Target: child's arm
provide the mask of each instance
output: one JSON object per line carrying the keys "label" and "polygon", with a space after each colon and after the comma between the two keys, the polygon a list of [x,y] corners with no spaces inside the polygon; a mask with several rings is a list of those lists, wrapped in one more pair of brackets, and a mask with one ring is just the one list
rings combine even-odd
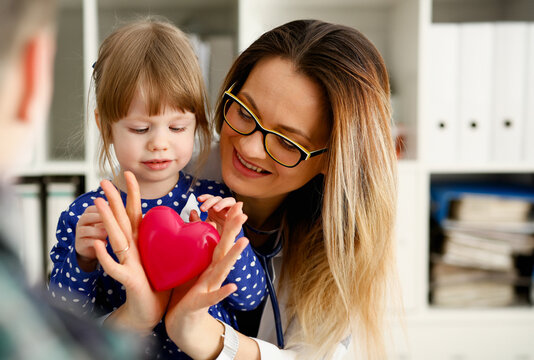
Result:
{"label": "child's arm", "polygon": [[[243,251],[232,268],[223,284],[233,283],[237,285],[237,290],[224,300],[233,308],[242,311],[249,311],[254,309],[260,305],[266,294],[266,283],[264,270],[257,258],[249,243]],[[236,239],[243,236],[242,230]]]}
{"label": "child's arm", "polygon": [[93,312],[94,306],[93,298],[95,298],[97,293],[97,279],[101,275],[101,271],[84,272],[78,264],[75,246],[75,231],[78,220],[78,216],[74,207],[71,206],[61,214],[58,223],[56,235],[58,241],[51,250],[50,255],[53,264],[53,268],[50,279],[49,290],[53,298],[67,308],[75,312],[81,312],[85,314]]}
{"label": "child's arm", "polygon": [[[113,310],[113,303],[120,300],[114,298],[121,295],[120,285],[110,278],[106,276],[95,260],[92,269],[84,268],[80,263],[80,257],[77,253],[77,235],[81,237],[78,232],[82,226],[87,227],[94,217],[94,207],[90,206],[81,214],[79,208],[73,204],[60,215],[56,232],[57,242],[49,253],[54,266],[50,277],[49,292],[54,299],[62,306],[79,315],[94,314],[103,314]],[[86,243],[84,247],[87,251],[89,247]],[[81,233],[91,234],[90,230]],[[106,237],[104,229],[104,241]],[[103,229],[97,229],[96,236],[98,231]]]}
{"label": "child's arm", "polygon": [[[250,244],[243,250],[223,284],[235,283],[238,289],[225,300],[232,308],[243,311],[247,311],[255,309],[264,299],[266,292],[266,283],[264,270],[258,260]],[[235,198],[223,198],[206,194],[198,197],[199,201],[203,202],[199,209],[209,212],[207,221],[215,222],[220,234],[225,221],[228,210],[236,203]],[[242,229],[236,239],[244,236]]]}

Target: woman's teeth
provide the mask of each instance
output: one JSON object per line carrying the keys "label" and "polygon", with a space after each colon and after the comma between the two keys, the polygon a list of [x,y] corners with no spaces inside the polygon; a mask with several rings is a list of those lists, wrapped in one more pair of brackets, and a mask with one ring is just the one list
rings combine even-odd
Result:
{"label": "woman's teeth", "polygon": [[237,157],[241,163],[243,165],[247,168],[252,170],[258,173],[262,173],[264,171],[263,169],[252,165],[248,163],[241,157],[239,153],[236,152],[237,156]]}

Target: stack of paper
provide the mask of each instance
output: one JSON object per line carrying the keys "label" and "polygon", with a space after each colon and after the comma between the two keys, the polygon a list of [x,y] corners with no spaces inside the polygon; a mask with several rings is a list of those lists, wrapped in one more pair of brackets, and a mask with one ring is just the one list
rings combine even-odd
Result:
{"label": "stack of paper", "polygon": [[506,306],[515,304],[518,300],[516,293],[516,287],[528,287],[531,280],[516,267],[516,256],[532,257],[534,249],[534,223],[530,217],[532,206],[534,191],[530,192],[516,188],[489,187],[478,184],[480,186],[451,185],[445,186],[435,185],[433,196],[435,214],[446,214],[445,218],[439,218],[438,222],[443,236],[440,251],[432,254],[431,291],[432,304],[440,306],[468,307],[477,306]]}

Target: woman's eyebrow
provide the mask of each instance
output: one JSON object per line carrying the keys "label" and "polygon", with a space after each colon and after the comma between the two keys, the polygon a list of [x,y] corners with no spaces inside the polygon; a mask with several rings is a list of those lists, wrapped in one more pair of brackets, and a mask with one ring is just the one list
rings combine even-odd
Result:
{"label": "woman's eyebrow", "polygon": [[[277,126],[286,132],[298,135],[305,139],[310,145],[312,142],[309,136],[303,132],[299,129],[295,128],[282,124],[281,124]],[[254,112],[255,115],[261,120],[261,119],[257,114],[258,112],[257,107],[254,100],[250,95],[245,92],[241,92],[242,95],[247,101],[250,105],[249,105]]]}

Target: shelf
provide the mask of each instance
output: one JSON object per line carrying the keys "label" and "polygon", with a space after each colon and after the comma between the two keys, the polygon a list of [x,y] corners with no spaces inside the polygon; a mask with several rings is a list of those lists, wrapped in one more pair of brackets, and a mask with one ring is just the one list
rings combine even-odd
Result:
{"label": "shelf", "polygon": [[534,307],[499,308],[484,308],[486,309],[474,308],[454,309],[438,308],[429,308],[425,311],[424,316],[425,320],[432,321],[437,321],[444,324],[456,324],[460,322],[464,323],[475,322],[478,324],[481,322],[496,322],[515,323],[519,322],[532,324],[534,321]]}
{"label": "shelf", "polygon": [[534,173],[534,164],[473,164],[469,164],[464,164],[435,165],[429,164],[424,167],[429,173],[436,174],[502,174],[525,174]]}
{"label": "shelf", "polygon": [[80,161],[52,161],[41,165],[26,168],[21,170],[17,172],[17,176],[23,177],[26,176],[67,175],[79,175],[87,173],[87,163]]}

